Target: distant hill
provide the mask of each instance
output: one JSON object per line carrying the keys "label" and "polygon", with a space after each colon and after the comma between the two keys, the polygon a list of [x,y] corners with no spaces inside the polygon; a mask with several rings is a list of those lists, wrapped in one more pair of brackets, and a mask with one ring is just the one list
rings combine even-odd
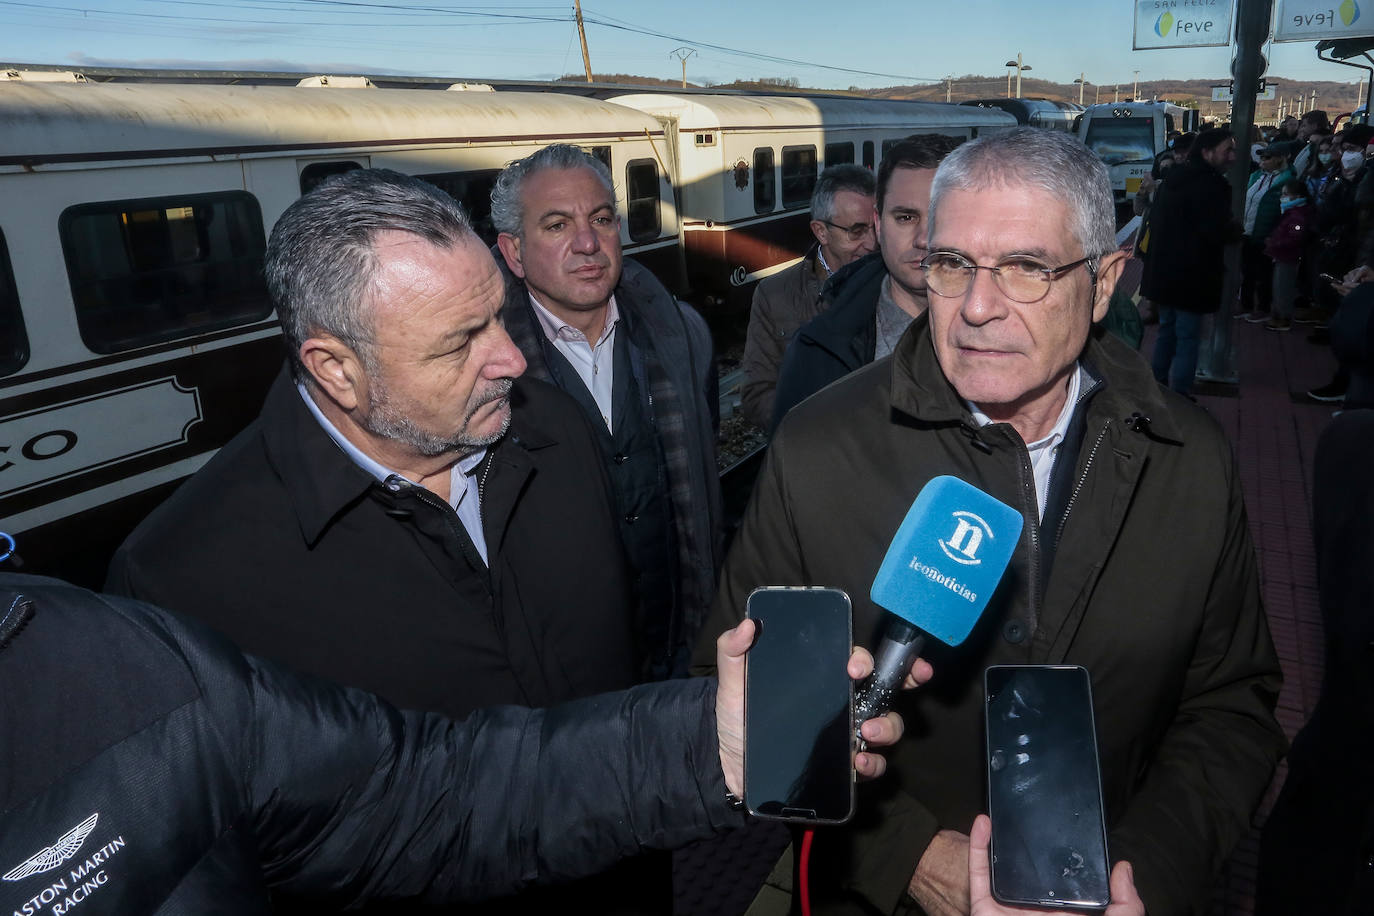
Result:
{"label": "distant hill", "polygon": [[[1276,117],[1282,101],[1285,112],[1302,111],[1312,107],[1313,91],[1317,107],[1333,115],[1352,110],[1362,102],[1359,82],[1297,81],[1281,77],[1270,77],[1267,82],[1275,88],[1275,100],[1258,102],[1257,119],[1266,120]],[[873,97],[922,100],[958,102],[982,98],[1005,97],[1009,83],[1006,77],[967,74],[945,82],[871,89],[849,88],[841,93]],[[1212,87],[1229,84],[1229,76],[1212,79],[1142,81],[1139,85],[1140,99],[1163,98],[1200,109],[1204,118],[1225,118],[1227,103],[1212,102]],[[1023,76],[1020,87],[1023,96],[1075,102],[1079,100],[1079,86]],[[761,77],[755,80],[741,80],[726,84],[702,84],[688,80],[689,87],[758,91],[808,91],[795,79]],[[1083,103],[1109,102],[1130,98],[1131,83],[1101,85],[1088,81],[1083,92]],[[623,74],[593,74],[596,82],[659,87],[676,87],[681,82]],[[582,82],[585,77],[576,73],[560,78],[564,81]]]}

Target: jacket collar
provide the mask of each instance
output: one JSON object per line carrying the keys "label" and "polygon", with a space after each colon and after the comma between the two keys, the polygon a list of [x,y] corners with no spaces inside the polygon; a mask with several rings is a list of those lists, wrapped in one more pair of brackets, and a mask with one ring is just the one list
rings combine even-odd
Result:
{"label": "jacket collar", "polygon": [[[1089,373],[1104,382],[1091,400],[1094,410],[1104,410],[1131,428],[1147,423],[1152,437],[1182,442],[1180,427],[1149,368],[1139,355],[1102,328],[1094,326],[1080,358]],[[914,321],[895,349],[891,365],[891,407],[895,411],[925,423],[954,423],[971,422],[967,408],[939,366],[933,346],[928,311]]]}
{"label": "jacket collar", "polygon": [[[303,402],[287,370],[283,369],[270,389],[259,418],[268,461],[280,478],[306,544],[314,545],[337,517],[380,484],[347,456],[320,425]],[[491,448],[492,460],[508,465],[518,459],[505,453],[512,449],[522,451],[543,448],[554,441],[546,431],[522,426],[517,422],[519,397],[512,392],[512,430]]]}

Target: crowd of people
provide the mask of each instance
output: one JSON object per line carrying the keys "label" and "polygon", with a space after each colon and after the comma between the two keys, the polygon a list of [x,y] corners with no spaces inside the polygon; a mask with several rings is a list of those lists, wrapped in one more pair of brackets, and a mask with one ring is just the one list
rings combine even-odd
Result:
{"label": "crowd of people", "polygon": [[[1197,314],[1218,307],[1225,244],[1244,238],[1251,308],[1270,311],[1274,328],[1328,310],[1333,342],[1347,306],[1316,287],[1323,238],[1299,225],[1347,186],[1357,214],[1363,165],[1348,177],[1327,161],[1315,128],[1300,147],[1265,144],[1252,219],[1233,224],[1223,174],[1237,151],[1227,131],[1181,138],[1147,190],[1146,282],[1169,342],[1152,363],[1103,328],[1127,256],[1115,243],[1115,207],[1107,167],[1075,138],[1026,127],[963,141],[912,137],[886,151],[876,175],[848,166],[822,172],[813,203],[814,249],[792,269],[759,286],[752,320],[748,410],[773,428],[769,456],[729,553],[722,548],[710,334],[692,309],[621,253],[615,187],[596,157],[566,144],[510,164],[493,191],[494,249],[479,242],[461,206],[420,180],[380,169],[336,175],[287,208],[270,235],[266,279],[286,340],[286,363],[258,418],[140,525],[113,558],[106,598],[26,578],[0,578],[0,737],[20,778],[0,780],[0,860],[35,912],[59,892],[46,875],[84,828],[114,865],[85,893],[127,902],[123,913],[179,893],[182,909],[236,900],[245,912],[326,912],[419,895],[427,903],[495,898],[494,911],[671,912],[671,873],[659,850],[740,827],[742,675],[753,627],[743,619],[754,588],[784,585],[842,587],[851,596],[857,678],[868,672],[887,615],[869,586],[913,497],[939,475],[956,475],[1016,508],[1025,523],[1006,574],[965,644],[928,652],[862,752],[854,820],[783,856],[750,911],[765,916],[793,908],[793,863],[809,856],[812,911],[850,914],[1006,914],[988,895],[981,673],[989,664],[1075,664],[1092,674],[1104,804],[1113,865],[1111,916],[1190,914],[1206,908],[1218,871],[1248,827],[1286,745],[1274,711],[1281,679],[1231,447],[1216,422],[1186,396],[1196,358]],[[68,699],[74,670],[103,685],[64,729],[41,728]],[[287,674],[286,666],[381,698]]]}
{"label": "crowd of people", "polygon": [[[1145,263],[1141,291],[1148,320],[1159,321],[1159,330],[1152,359],[1156,379],[1183,394],[1192,394],[1202,316],[1216,312],[1281,334],[1305,325],[1312,343],[1332,348],[1339,366],[1331,379],[1306,391],[1311,400],[1353,407],[1374,405],[1371,308],[1374,304],[1374,289],[1363,288],[1374,276],[1374,168],[1369,167],[1374,127],[1352,123],[1335,132],[1324,110],[1312,110],[1272,128],[1255,128],[1248,149],[1239,151],[1227,126],[1179,135],[1157,157],[1135,200],[1136,213],[1142,217],[1136,250]],[[1241,249],[1239,300],[1223,309],[1224,247],[1238,241]],[[1239,154],[1248,160],[1249,172],[1241,219],[1233,218],[1226,174]]]}

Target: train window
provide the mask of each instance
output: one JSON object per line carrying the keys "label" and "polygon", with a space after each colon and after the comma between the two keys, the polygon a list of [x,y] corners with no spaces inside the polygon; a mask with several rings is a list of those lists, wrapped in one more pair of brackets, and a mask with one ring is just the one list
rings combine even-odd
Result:
{"label": "train window", "polygon": [[863,167],[873,170],[875,166],[874,147],[873,141],[864,141],[862,149],[863,163]]}
{"label": "train window", "polygon": [[901,142],[900,138],[890,138],[882,141],[881,146],[881,152],[882,158],[886,158],[888,153],[893,146],[899,142]]}
{"label": "train window", "polygon": [[496,243],[497,233],[491,219],[491,191],[501,170],[497,169],[462,172],[434,173],[414,176],[438,187],[461,204],[468,214],[479,238],[488,246]]}
{"label": "train window", "polygon": [[599,145],[584,148],[595,158],[602,162],[609,170],[613,169],[612,162],[611,147],[608,145]]}
{"label": "train window", "polygon": [[345,160],[316,162],[306,165],[301,171],[299,181],[302,196],[308,193],[329,177],[362,168],[358,162]]}
{"label": "train window", "polygon": [[3,232],[0,230],[0,376],[12,374],[24,366],[29,356],[29,346],[20,308],[17,290]]}
{"label": "train window", "polygon": [[633,241],[651,240],[658,237],[661,226],[658,169],[653,159],[639,159],[628,162],[626,169],[627,179],[626,195],[628,212],[628,234]]}
{"label": "train window", "polygon": [[840,164],[851,164],[855,162],[853,142],[842,142],[840,143],[828,143],[825,147],[825,167],[829,167]]}
{"label": "train window", "polygon": [[788,208],[805,206],[809,204],[817,179],[817,158],[815,146],[784,147],[782,154],[782,198],[783,206]]}
{"label": "train window", "polygon": [[87,347],[98,353],[111,353],[266,318],[272,312],[262,272],[265,241],[261,211],[256,199],[246,192],[227,192],[83,204],[68,208],[60,215],[59,228],[80,334]]}
{"label": "train window", "polygon": [[699,147],[708,147],[715,146],[715,135],[712,133],[696,133],[694,139],[695,145]]}
{"label": "train window", "polygon": [[776,204],[776,177],[774,167],[774,154],[772,148],[756,148],[753,155],[754,204],[757,213],[771,212]]}

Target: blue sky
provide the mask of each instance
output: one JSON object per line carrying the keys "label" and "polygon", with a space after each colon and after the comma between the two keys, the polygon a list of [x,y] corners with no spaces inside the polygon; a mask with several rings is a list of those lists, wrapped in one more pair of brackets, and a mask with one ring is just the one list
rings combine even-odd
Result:
{"label": "blue sky", "polygon": [[[883,86],[981,73],[993,78],[982,94],[997,95],[1005,88],[1005,61],[1021,53],[1033,75],[1067,83],[1084,72],[1090,96],[1094,86],[1130,85],[1138,69],[1140,78],[1227,78],[1231,51],[1225,48],[1132,52],[1130,0],[956,0],[952,3],[877,0],[856,4],[727,0],[585,0],[592,67],[599,72],[629,72],[665,78],[678,78],[681,64],[670,53],[683,45],[697,50],[688,60],[688,80],[721,82],[762,76],[796,78],[803,84],[830,88]],[[569,3],[539,5],[531,0],[481,6],[466,0],[0,0],[0,62],[62,65],[301,70],[324,73],[389,72],[436,76],[544,79],[582,70],[581,56]],[[1360,71],[1316,60],[1311,43],[1273,45],[1269,75],[1354,82]]]}

